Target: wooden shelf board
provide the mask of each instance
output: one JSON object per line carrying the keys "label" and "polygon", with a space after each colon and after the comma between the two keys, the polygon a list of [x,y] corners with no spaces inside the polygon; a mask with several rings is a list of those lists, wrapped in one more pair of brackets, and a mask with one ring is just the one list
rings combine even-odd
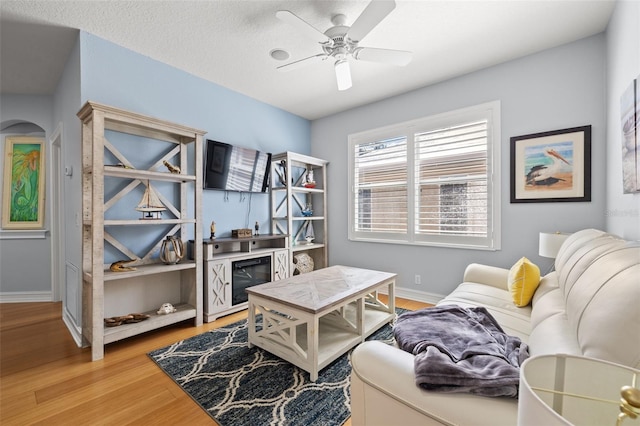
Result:
{"label": "wooden shelf board", "polygon": [[[355,346],[371,334],[381,328],[382,325],[391,321],[394,315],[384,311],[365,307],[364,314],[364,336],[359,335],[356,331],[347,330],[338,326],[324,318],[320,318],[319,324],[318,357],[318,363],[319,369],[324,368],[348,349]],[[296,336],[298,345],[304,350],[307,351],[306,326],[298,326]],[[346,305],[346,318],[355,324],[356,322],[356,309],[354,305]]]}
{"label": "wooden shelf board", "polygon": [[[160,225],[183,224],[194,224],[196,219],[155,219],[151,220],[141,219],[112,219],[104,220],[104,226],[110,226],[133,225],[142,225],[146,226],[151,225]],[[92,223],[87,223],[88,226]]]}
{"label": "wooden shelf board", "polygon": [[[291,218],[293,222],[294,221],[303,221],[312,220],[316,221],[325,219],[324,216],[306,216],[308,217],[302,216],[296,216]],[[287,216],[279,216],[271,218],[274,220],[287,220]]]}
{"label": "wooden shelf board", "polygon": [[155,171],[131,169],[115,166],[104,165],[104,176],[144,180],[151,180],[175,182],[195,182],[197,176],[182,174],[175,174],[167,172],[159,172]]}
{"label": "wooden shelf board", "polygon": [[174,313],[165,315],[159,315],[154,311],[144,312],[152,316],[148,319],[137,323],[129,324],[125,324],[115,327],[104,327],[104,342],[105,344],[131,337],[149,331],[196,317],[196,310],[193,306],[186,304],[178,304],[173,306],[178,310]]}
{"label": "wooden shelf board", "polygon": [[310,164],[314,166],[321,167],[328,164],[328,161],[320,159],[303,154],[292,152],[284,152],[282,153],[274,154],[272,157],[272,163],[282,159],[287,159],[287,156],[292,162],[293,167],[295,162],[300,164],[295,164],[296,167],[306,167],[307,164]]}
{"label": "wooden shelf board", "polygon": [[306,244],[298,243],[297,245],[293,245],[291,248],[293,252],[305,251],[310,250],[316,249],[325,247],[324,246],[324,244],[316,243],[310,244]]}
{"label": "wooden shelf board", "polygon": [[201,130],[178,124],[111,106],[88,100],[78,113],[78,117],[84,122],[90,121],[92,118],[91,114],[94,110],[104,112],[105,128],[141,136],[147,136],[150,134],[158,134],[163,135],[168,138],[179,140],[183,143],[189,143],[193,142],[193,134],[205,135],[206,131]]}
{"label": "wooden shelf board", "polygon": [[172,265],[159,264],[155,264],[135,266],[136,270],[135,271],[115,272],[108,270],[104,271],[104,281],[109,281],[135,277],[140,276],[144,276],[181,270],[192,269],[196,267],[195,261],[190,260],[182,260],[180,263]]}
{"label": "wooden shelf board", "polygon": [[324,193],[324,190],[320,188],[312,188],[300,187],[296,186],[291,188],[292,192],[305,193]]}

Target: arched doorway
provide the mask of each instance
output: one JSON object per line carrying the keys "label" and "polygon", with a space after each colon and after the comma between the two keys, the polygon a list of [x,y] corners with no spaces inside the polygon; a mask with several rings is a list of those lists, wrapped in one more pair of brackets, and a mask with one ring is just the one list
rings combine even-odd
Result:
{"label": "arched doorway", "polygon": [[[61,131],[57,141],[58,150],[50,150],[53,139],[46,143],[45,154],[45,185],[44,228],[29,230],[1,230],[0,248],[3,252],[3,278],[2,301],[13,302],[45,301],[60,300],[62,293],[60,266],[64,264],[64,251],[57,250],[58,240],[63,232],[56,225],[59,216],[60,200],[57,196],[61,189],[61,182],[56,182],[55,176],[59,176],[56,170],[60,163]],[[0,122],[0,133],[2,141],[2,152],[5,153],[5,145],[7,137],[22,136],[35,137],[47,142],[46,131],[39,125],[29,121],[13,119]],[[38,265],[38,267],[24,268],[25,257],[28,265]],[[56,251],[60,256],[53,262],[52,255]],[[54,165],[51,161],[52,153],[58,158]],[[57,210],[51,209],[53,200],[56,201]],[[39,270],[37,275],[33,270]],[[26,274],[27,278],[21,279]]]}

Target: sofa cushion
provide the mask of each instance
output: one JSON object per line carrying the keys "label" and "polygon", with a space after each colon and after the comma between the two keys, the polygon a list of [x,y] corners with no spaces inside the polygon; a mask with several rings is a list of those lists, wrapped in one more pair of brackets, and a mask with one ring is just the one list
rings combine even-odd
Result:
{"label": "sofa cushion", "polygon": [[549,315],[532,329],[529,339],[529,349],[531,357],[535,356],[561,353],[581,356],[582,352],[574,333],[570,326],[566,316],[564,312],[556,312]]}
{"label": "sofa cushion", "polygon": [[[532,304],[531,319],[531,327],[533,331],[538,325],[551,316],[558,314],[564,314],[565,310],[563,295],[561,291],[557,286],[555,288],[534,299]],[[575,335],[569,336],[574,340],[576,340]]]}
{"label": "sofa cushion", "polygon": [[528,306],[540,282],[540,271],[538,266],[525,257],[521,257],[510,269],[508,277],[508,287],[511,293],[515,305],[519,307]]}
{"label": "sofa cushion", "polygon": [[640,367],[640,322],[640,243],[626,241],[601,231],[585,230],[571,235],[562,246],[556,260],[559,288],[562,294],[567,322],[580,348],[582,355],[602,359],[636,368]]}
{"label": "sofa cushion", "polygon": [[532,299],[532,304],[534,307],[539,299],[549,292],[559,288],[558,284],[557,273],[558,272],[554,271],[542,277]]}
{"label": "sofa cushion", "polygon": [[453,304],[464,307],[485,307],[498,322],[503,329],[507,334],[519,337],[522,341],[527,342],[530,331],[530,323],[531,307],[518,308],[514,304],[510,294],[507,290],[476,283],[464,282],[459,285],[456,289],[437,304],[439,306],[449,304]]}

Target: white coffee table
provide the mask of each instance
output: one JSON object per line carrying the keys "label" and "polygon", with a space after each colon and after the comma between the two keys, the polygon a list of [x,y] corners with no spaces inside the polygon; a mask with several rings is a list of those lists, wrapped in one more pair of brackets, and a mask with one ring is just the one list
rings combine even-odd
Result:
{"label": "white coffee table", "polygon": [[[248,297],[249,347],[257,346],[309,372],[312,381],[316,381],[319,371],[387,323],[395,319],[395,299],[394,295],[396,274],[343,266],[333,266],[286,279],[247,288]],[[388,293],[388,304],[383,304],[378,297],[378,291],[383,289]]]}

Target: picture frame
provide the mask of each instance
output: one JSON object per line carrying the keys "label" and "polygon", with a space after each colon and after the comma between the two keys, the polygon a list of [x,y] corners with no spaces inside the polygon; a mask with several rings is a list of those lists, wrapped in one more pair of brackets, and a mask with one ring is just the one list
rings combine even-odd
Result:
{"label": "picture frame", "polygon": [[591,202],[591,125],[583,126],[512,137],[510,141],[511,154],[510,159],[510,187],[511,203],[570,202]]}
{"label": "picture frame", "polygon": [[623,194],[629,194],[640,192],[640,135],[638,135],[640,123],[640,96],[639,77],[632,82],[623,93],[620,100],[621,116],[621,134],[622,142],[621,146],[622,162],[622,174]]}
{"label": "picture frame", "polygon": [[40,229],[44,228],[45,180],[45,142],[44,138],[25,136],[6,136],[5,141],[4,170],[3,180],[2,229],[21,230]]}

